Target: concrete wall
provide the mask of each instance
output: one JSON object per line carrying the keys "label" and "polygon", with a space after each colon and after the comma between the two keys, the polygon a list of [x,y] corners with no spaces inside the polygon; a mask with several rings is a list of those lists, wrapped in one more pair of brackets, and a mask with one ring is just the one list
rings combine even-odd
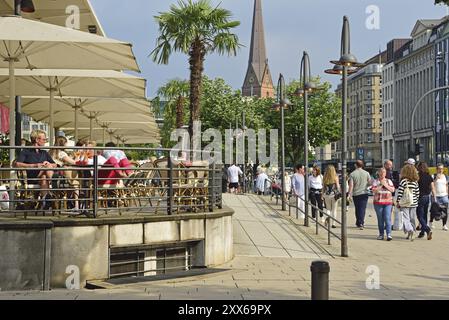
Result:
{"label": "concrete wall", "polygon": [[193,265],[210,267],[222,264],[233,258],[232,210],[224,209],[214,213],[197,215],[151,216],[153,217],[101,219],[90,220],[84,219],[63,219],[51,217],[43,226],[30,225],[24,226],[23,221],[9,220],[7,227],[0,221],[0,290],[40,290],[52,288],[66,288],[66,284],[74,284],[79,280],[80,287],[84,287],[87,280],[103,280],[109,277],[109,247],[124,247],[144,245],[159,245],[181,241],[200,240],[193,248]]}
{"label": "concrete wall", "polygon": [[85,226],[63,227],[54,227],[52,234],[51,273],[51,286],[54,288],[65,288],[67,280],[72,273],[75,277],[73,266],[79,270],[79,279],[80,287],[83,287],[87,280],[107,279],[109,267],[108,264],[109,257],[108,244],[108,225],[103,226]]}
{"label": "concrete wall", "polygon": [[46,234],[50,230],[40,229],[33,229],[29,230],[0,230],[0,241],[1,245],[0,264],[0,291],[11,290],[43,290],[45,286],[45,261],[46,239]]}

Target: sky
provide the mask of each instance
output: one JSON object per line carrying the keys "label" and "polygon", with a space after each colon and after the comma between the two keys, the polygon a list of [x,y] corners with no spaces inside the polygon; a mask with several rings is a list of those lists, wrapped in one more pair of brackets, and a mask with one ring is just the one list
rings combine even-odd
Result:
{"label": "sky", "polygon": [[[408,38],[417,20],[441,18],[449,13],[445,6],[435,6],[433,0],[263,0],[263,11],[267,54],[274,84],[281,72],[287,81],[298,78],[302,52],[307,51],[310,55],[312,74],[332,83],[335,88],[339,80],[337,76],[323,74],[325,70],[333,66],[328,62],[339,58],[341,32],[343,16],[348,15],[351,31],[351,51],[361,62],[379,53],[380,49],[385,50],[387,42],[395,38]],[[154,96],[158,88],[172,78],[189,79],[188,58],[185,54],[173,53],[168,65],[158,65],[150,59],[149,53],[154,49],[158,35],[158,26],[153,17],[168,10],[176,0],[90,0],[107,36],[133,44],[133,49],[142,72],[140,76],[146,78],[148,83],[147,94],[150,98]],[[205,74],[211,78],[221,77],[236,90],[242,87],[248,64],[254,0],[211,0],[215,4],[219,4],[233,13],[233,17],[242,23],[235,30],[242,46],[237,55],[232,57],[215,55],[206,56]]]}

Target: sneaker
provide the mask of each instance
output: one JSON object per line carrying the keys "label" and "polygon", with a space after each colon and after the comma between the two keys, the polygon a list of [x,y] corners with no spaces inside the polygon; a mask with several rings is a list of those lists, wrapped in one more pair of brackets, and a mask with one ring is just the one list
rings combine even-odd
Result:
{"label": "sneaker", "polygon": [[425,234],[423,233],[419,233],[418,238],[423,238]]}
{"label": "sneaker", "polygon": [[392,241],[392,236],[387,236],[387,241]]}
{"label": "sneaker", "polygon": [[384,240],[384,236],[383,235],[379,235],[377,238],[377,240]]}
{"label": "sneaker", "polygon": [[410,231],[409,235],[410,233],[410,241],[413,241],[414,239],[414,232],[412,231]]}
{"label": "sneaker", "polygon": [[364,230],[364,228],[365,227],[361,226],[360,225],[359,230]]}
{"label": "sneaker", "polygon": [[432,231],[430,231],[427,236],[427,240],[432,240]]}
{"label": "sneaker", "polygon": [[448,227],[445,225],[444,224],[443,229],[444,231],[448,231]]}

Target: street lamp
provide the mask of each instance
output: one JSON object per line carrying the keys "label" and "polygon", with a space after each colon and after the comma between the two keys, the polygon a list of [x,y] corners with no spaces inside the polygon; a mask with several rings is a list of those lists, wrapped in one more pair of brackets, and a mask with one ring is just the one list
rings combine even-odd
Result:
{"label": "street lamp", "polygon": [[350,31],[348,18],[344,15],[341,42],[341,56],[339,60],[330,62],[334,65],[333,69],[326,70],[325,72],[329,74],[340,74],[340,69],[342,76],[342,135],[343,133],[341,158],[342,168],[342,183],[341,190],[342,188],[341,225],[341,254],[344,258],[348,256],[347,234],[347,217],[346,212],[347,206],[346,191],[346,184],[347,160],[346,156],[347,150],[347,124],[346,119],[348,87],[347,84],[347,78],[349,73],[355,71],[354,68],[361,67],[364,65],[359,63],[354,55],[350,51]]}
{"label": "street lamp", "polygon": [[309,148],[308,139],[308,95],[312,93],[317,90],[315,83],[313,83],[311,77],[310,60],[307,52],[305,50],[301,61],[300,72],[300,83],[301,87],[296,90],[295,95],[299,96],[304,98],[304,154],[305,168],[306,170],[304,178],[305,188],[304,186],[305,193],[304,197],[305,207],[305,225],[309,226],[308,215],[309,189],[308,184],[308,154]]}
{"label": "street lamp", "polygon": [[285,211],[286,209],[286,202],[284,197],[285,183],[285,148],[284,125],[284,108],[288,108],[291,104],[291,103],[287,97],[285,97],[285,82],[284,77],[280,73],[277,88],[277,102],[272,106],[276,111],[280,110],[281,116],[281,190],[282,194],[281,198],[282,204],[282,210]]}

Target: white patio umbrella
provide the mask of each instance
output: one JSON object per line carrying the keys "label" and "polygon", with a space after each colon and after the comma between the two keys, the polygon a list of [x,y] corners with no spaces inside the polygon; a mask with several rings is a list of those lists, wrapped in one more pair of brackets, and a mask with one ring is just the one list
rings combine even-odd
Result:
{"label": "white patio umbrella", "polygon": [[[9,68],[10,91],[9,95],[10,101],[10,136],[15,137],[15,98],[16,94],[15,73],[15,68],[30,69],[42,68],[53,69],[64,69],[125,70],[139,71],[132,49],[130,44],[84,32],[13,16],[0,17],[0,68]],[[10,161],[14,159],[14,152],[10,152]],[[11,138],[11,146],[15,146],[15,139]]]}
{"label": "white patio umbrella", "polygon": [[[146,80],[117,71],[107,70],[85,70],[41,69],[33,70],[19,69],[15,71],[16,79],[16,94],[22,96],[49,96],[48,103],[48,112],[50,116],[49,124],[50,128],[54,128],[54,100],[55,96],[63,97],[67,96],[88,97],[94,97],[145,98]],[[9,91],[9,77],[7,69],[0,69],[0,95],[7,95]],[[50,140],[52,144],[54,140],[54,131],[50,130]],[[42,110],[43,106],[38,106]]]}
{"label": "white patio umbrella", "polygon": [[[153,130],[149,130],[145,128],[139,129],[135,128],[125,129],[119,129],[115,128],[108,129],[98,128],[93,130],[93,135],[89,134],[89,128],[80,128],[78,130],[80,138],[89,138],[96,141],[101,141],[104,145],[107,141],[106,136],[111,141],[115,142],[118,136],[119,140],[128,144],[133,144],[160,143],[160,137],[158,129]],[[67,134],[73,134],[73,130],[67,129],[62,130]]]}

